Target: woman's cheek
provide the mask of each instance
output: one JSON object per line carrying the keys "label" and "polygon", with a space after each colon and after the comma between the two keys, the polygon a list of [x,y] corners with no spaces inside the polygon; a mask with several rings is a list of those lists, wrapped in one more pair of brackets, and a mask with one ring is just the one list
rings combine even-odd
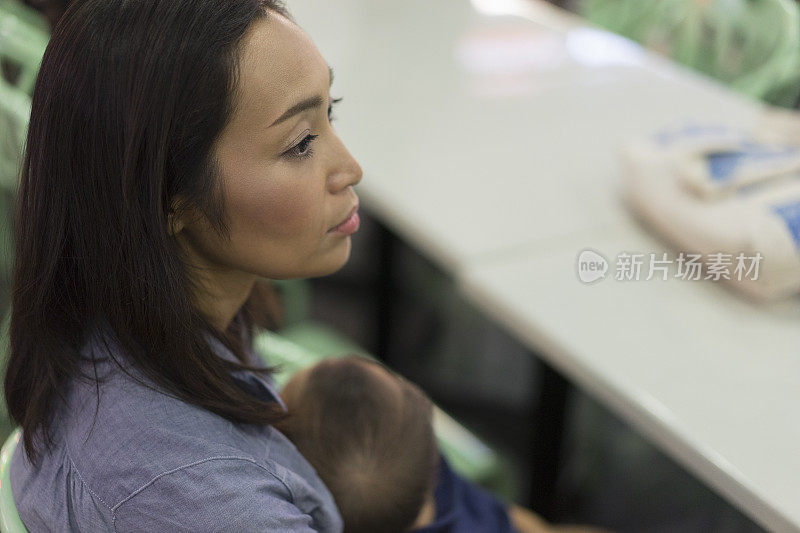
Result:
{"label": "woman's cheek", "polygon": [[311,192],[298,187],[290,187],[283,184],[274,184],[279,186],[256,188],[243,192],[237,211],[245,232],[256,237],[279,240],[296,238],[321,226],[319,218],[323,207]]}

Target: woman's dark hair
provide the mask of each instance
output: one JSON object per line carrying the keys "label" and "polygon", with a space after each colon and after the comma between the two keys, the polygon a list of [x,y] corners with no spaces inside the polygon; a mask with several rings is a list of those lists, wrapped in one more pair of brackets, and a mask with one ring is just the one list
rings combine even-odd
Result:
{"label": "woman's dark hair", "polygon": [[[104,317],[127,356],[159,389],[238,423],[273,423],[281,416],[273,403],[258,400],[237,386],[229,372],[238,368],[270,370],[228,362],[215,354],[202,334],[208,331],[246,362],[242,332],[235,320],[226,333],[218,333],[194,303],[199,287],[167,227],[169,211],[177,205],[176,217],[189,206],[203,214],[220,237],[229,238],[223,196],[212,146],[234,111],[241,40],[254,21],[278,13],[292,20],[279,0],[75,0],[56,27],[43,58],[32,99],[32,110],[16,206],[10,350],[5,379],[5,396],[11,418],[22,427],[26,454],[35,465],[44,445],[49,451],[53,440],[51,417],[70,378],[81,375],[78,364],[88,325]],[[257,284],[244,309],[243,325],[253,335],[253,313],[264,290]]]}
{"label": "woman's dark hair", "polygon": [[[438,473],[439,453],[432,425],[432,403],[417,386],[404,380],[379,363],[352,354],[342,358],[328,358],[312,367],[302,384],[293,383],[300,391],[284,396],[289,412],[288,416],[276,424],[314,468],[333,496],[344,521],[344,533],[392,533],[406,531],[415,523],[427,496],[433,494]],[[397,392],[373,370],[384,372],[396,379],[399,386]]]}

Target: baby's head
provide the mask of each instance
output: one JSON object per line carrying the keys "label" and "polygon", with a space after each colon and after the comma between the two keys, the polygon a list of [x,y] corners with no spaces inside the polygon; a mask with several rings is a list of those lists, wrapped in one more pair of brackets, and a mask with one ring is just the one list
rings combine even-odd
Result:
{"label": "baby's head", "polygon": [[404,531],[421,524],[421,514],[431,512],[438,460],[438,451],[432,427],[432,404],[421,390],[376,362],[355,356],[325,360],[296,374],[284,388],[282,395],[290,416],[275,426],[286,435],[313,466],[334,497],[345,523],[345,531],[360,532]]}

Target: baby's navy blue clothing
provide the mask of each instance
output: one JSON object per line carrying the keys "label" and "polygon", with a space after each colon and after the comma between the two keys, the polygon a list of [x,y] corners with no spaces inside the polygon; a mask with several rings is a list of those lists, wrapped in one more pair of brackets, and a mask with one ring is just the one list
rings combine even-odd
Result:
{"label": "baby's navy blue clothing", "polygon": [[441,457],[437,487],[435,492],[436,508],[436,520],[427,526],[414,530],[418,533],[513,533],[506,505],[488,492],[453,472],[446,460]]}

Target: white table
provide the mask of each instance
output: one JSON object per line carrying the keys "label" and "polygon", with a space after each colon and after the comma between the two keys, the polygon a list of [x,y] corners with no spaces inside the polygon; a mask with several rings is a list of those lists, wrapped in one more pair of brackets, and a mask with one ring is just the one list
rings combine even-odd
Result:
{"label": "white table", "polygon": [[[662,253],[670,248],[633,225],[611,231],[597,231],[562,239],[555,246],[509,259],[486,261],[469,269],[463,278],[463,288],[472,300],[534,349],[554,367],[628,421],[636,429],[762,525],[774,531],[800,531],[800,355],[800,302],[795,299],[764,308],[750,303],[713,281],[686,281],[678,278],[629,281],[614,280],[613,264],[619,252]],[[588,247],[601,252],[613,265],[606,279],[587,285],[578,280],[575,263],[579,252]]]}
{"label": "white table", "polygon": [[631,220],[619,201],[619,170],[616,153],[621,140],[689,120],[749,128],[758,120],[759,107],[713,82],[580,23],[576,19],[535,0],[342,0],[335,2],[294,0],[289,7],[337,73],[332,95],[344,97],[336,128],[366,172],[358,190],[365,204],[380,220],[461,282],[467,294],[562,373],[603,402],[651,440],[764,526],[781,531],[800,531],[800,361],[800,309],[795,301],[765,310],[750,305],[714,283],[676,280],[622,283],[610,279],[591,286],[580,284],[575,273],[576,254],[587,245],[613,256],[621,251],[662,252],[669,247],[650,237]]}

